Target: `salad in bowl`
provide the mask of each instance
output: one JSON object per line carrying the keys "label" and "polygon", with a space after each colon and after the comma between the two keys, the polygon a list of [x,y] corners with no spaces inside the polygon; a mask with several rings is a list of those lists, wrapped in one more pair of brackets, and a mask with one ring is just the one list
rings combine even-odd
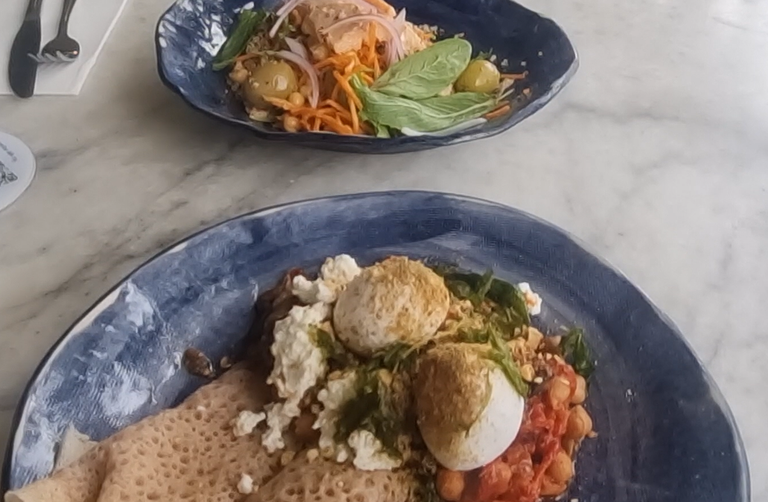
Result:
{"label": "salad in bowl", "polygon": [[226,71],[229,87],[240,99],[251,120],[269,123],[288,132],[328,132],[345,135],[373,135],[386,138],[394,135],[447,134],[476,126],[490,119],[510,112],[514,96],[525,96],[530,90],[514,84],[527,75],[503,73],[508,60],[500,61],[491,53],[482,53],[472,58],[473,45],[459,34],[441,39],[440,26],[416,25],[407,19],[406,9],[397,10],[383,0],[288,0],[275,10],[243,9],[227,40],[212,63],[214,70]]}

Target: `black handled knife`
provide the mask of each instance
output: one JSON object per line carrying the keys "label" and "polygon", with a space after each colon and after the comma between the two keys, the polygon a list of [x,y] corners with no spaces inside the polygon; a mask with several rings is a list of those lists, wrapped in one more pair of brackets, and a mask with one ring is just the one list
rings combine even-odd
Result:
{"label": "black handled knife", "polygon": [[36,55],[40,52],[41,38],[41,19],[40,19],[42,0],[30,0],[22,25],[14,40],[11,51],[8,73],[9,81],[11,88],[16,95],[23,98],[28,98],[34,94],[38,63],[29,55]]}

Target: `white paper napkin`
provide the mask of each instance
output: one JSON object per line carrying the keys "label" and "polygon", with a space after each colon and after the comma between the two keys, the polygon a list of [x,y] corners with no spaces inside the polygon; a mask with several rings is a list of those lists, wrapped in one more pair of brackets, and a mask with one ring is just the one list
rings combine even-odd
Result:
{"label": "white paper napkin", "polygon": [[[81,44],[81,55],[75,62],[39,65],[35,91],[35,95],[78,95],[102,48],[125,5],[128,0],[77,0],[70,19],[69,35]],[[28,0],[0,0],[0,77],[0,94],[12,94],[7,78],[11,47],[16,34],[22,23]],[[41,21],[42,31],[41,48],[56,36],[63,0],[43,0]]]}

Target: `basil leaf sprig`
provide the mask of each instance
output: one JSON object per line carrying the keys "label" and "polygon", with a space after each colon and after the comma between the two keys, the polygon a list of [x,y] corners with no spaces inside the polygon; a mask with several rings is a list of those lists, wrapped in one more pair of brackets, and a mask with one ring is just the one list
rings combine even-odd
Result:
{"label": "basil leaf sprig", "polygon": [[470,62],[472,47],[466,40],[452,38],[438,42],[427,48],[417,52],[392,65],[386,72],[373,83],[371,89],[386,95],[418,100],[434,97],[454,83]]}
{"label": "basil leaf sprig", "polygon": [[497,106],[496,98],[488,94],[468,92],[457,93],[447,96],[438,96],[420,100],[416,100],[395,96],[391,96],[371,89],[355,74],[350,80],[351,85],[362,102],[365,117],[376,125],[398,130],[408,128],[422,132],[430,132],[442,130],[452,126],[481,116],[489,112]]}
{"label": "basil leaf sprig", "polygon": [[213,70],[218,71],[224,69],[230,66],[234,61],[245,49],[250,39],[254,33],[266,20],[269,15],[265,10],[243,10],[239,15],[234,28],[229,36],[213,60]]}
{"label": "basil leaf sprig", "polygon": [[560,345],[564,357],[568,363],[572,365],[575,371],[586,379],[594,372],[595,366],[588,348],[584,339],[584,331],[579,328],[572,328],[563,338]]}

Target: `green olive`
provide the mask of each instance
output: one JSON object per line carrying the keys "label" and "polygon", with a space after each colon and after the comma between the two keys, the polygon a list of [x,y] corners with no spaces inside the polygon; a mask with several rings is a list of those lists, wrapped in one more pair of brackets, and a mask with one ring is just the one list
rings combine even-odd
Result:
{"label": "green olive", "polygon": [[278,62],[268,61],[253,70],[243,88],[245,99],[252,104],[257,106],[264,103],[263,98],[267,97],[272,98],[287,99],[291,94],[297,90],[298,86],[296,75],[290,65],[282,61]]}
{"label": "green olive", "polygon": [[490,93],[497,89],[499,85],[501,76],[499,71],[494,64],[486,60],[473,60],[467,67],[458,78],[455,85],[457,91],[464,92],[473,92]]}

